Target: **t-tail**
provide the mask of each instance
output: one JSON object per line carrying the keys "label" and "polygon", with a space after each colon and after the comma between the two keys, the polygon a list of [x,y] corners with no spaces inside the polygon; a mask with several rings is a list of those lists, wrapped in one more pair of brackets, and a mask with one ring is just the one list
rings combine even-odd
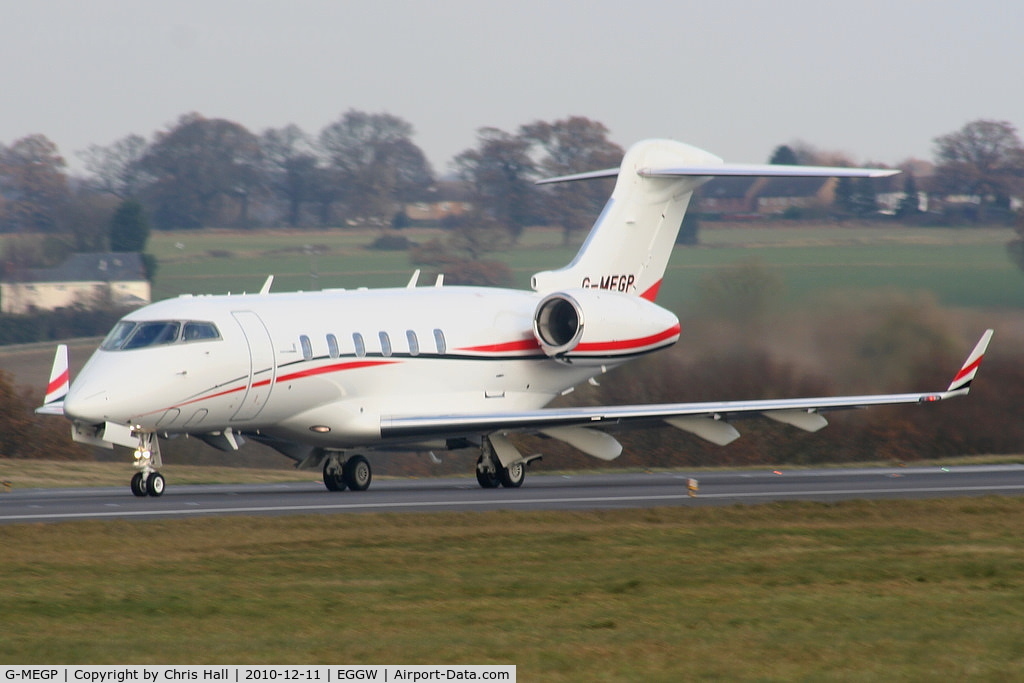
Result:
{"label": "t-tail", "polygon": [[714,177],[727,176],[824,177],[881,177],[896,174],[899,170],[750,164],[728,164],[718,157],[696,147],[669,140],[656,139],[639,142],[630,148],[618,169],[609,169],[543,180],[539,184],[618,176],[613,193],[574,260],[564,268],[536,273],[532,279],[532,289],[543,294],[577,287],[611,290],[635,295],[653,302],[658,294],[673,246],[694,191]]}

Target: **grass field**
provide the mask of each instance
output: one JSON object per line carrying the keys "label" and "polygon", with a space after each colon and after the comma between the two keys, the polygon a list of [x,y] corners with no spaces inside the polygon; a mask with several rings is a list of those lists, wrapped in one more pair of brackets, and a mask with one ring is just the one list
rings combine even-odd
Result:
{"label": "grass field", "polygon": [[[659,300],[677,312],[686,314],[692,305],[698,280],[711,269],[752,259],[779,271],[785,280],[787,298],[796,305],[829,291],[848,291],[869,287],[932,291],[945,305],[994,308],[1024,307],[1022,273],[1007,259],[1005,245],[1014,234],[1008,229],[961,229],[884,227],[717,227],[712,224],[701,232],[701,247],[675,249]],[[324,231],[239,233],[222,231],[153,234],[151,249],[162,262],[153,290],[157,299],[184,293],[220,293],[258,290],[268,274],[275,274],[275,290],[404,286],[414,268],[406,252],[385,252],[366,249],[376,232],[332,230]],[[518,287],[526,288],[534,271],[564,266],[575,254],[577,246],[563,247],[559,231],[536,229],[527,231],[517,249],[492,255],[512,267]],[[410,238],[422,242],[438,235],[436,231],[410,231]],[[313,256],[302,251],[305,244],[321,245],[328,250]]]}
{"label": "grass field", "polygon": [[985,498],[942,501],[851,502],[833,505],[802,503],[723,508],[670,508],[618,511],[206,519],[170,522],[0,526],[0,592],[0,663],[516,663],[521,680],[567,681],[788,680],[1012,680],[1024,669],[1024,536],[1024,499]]}

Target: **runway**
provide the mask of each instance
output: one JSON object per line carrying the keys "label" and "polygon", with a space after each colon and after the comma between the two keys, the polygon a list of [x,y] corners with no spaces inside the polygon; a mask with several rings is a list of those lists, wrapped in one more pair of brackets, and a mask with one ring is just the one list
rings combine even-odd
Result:
{"label": "runway", "polygon": [[[677,472],[565,475],[530,474],[522,488],[483,490],[471,478],[415,479],[386,479],[375,481],[369,491],[330,493],[319,482],[248,485],[173,485],[173,469],[166,472],[170,486],[161,498],[133,498],[127,486],[114,488],[30,489],[0,493],[0,524],[122,519],[145,520],[234,515],[345,514],[376,512],[411,512],[513,510],[571,510],[745,504],[756,504],[788,500],[834,501],[861,498],[913,498],[1024,494],[1024,465],[983,466],[753,471],[726,471],[696,474]],[[686,483],[691,476],[699,481],[699,490],[692,497]]]}

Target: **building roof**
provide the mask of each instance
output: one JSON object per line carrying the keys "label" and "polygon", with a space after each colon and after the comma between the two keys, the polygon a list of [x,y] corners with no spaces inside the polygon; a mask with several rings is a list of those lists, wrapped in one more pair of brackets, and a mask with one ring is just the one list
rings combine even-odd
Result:
{"label": "building roof", "polygon": [[126,253],[106,252],[102,253],[83,253],[73,254],[62,264],[53,268],[26,270],[20,281],[26,282],[40,282],[143,281],[147,279],[142,259],[140,253]]}

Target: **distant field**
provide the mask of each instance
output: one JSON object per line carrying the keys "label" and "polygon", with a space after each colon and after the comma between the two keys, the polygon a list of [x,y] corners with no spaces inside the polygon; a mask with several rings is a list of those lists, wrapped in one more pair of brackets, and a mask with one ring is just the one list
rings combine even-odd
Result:
{"label": "distant field", "polygon": [[1024,535],[1024,498],[989,498],[938,501],[853,501],[834,505],[802,503],[716,508],[669,507],[645,510],[308,516],[1,526],[0,664],[224,663],[515,664],[522,681],[835,680],[1018,680],[1024,667]]}
{"label": "distant field", "polygon": [[[701,247],[675,249],[661,294],[666,305],[682,314],[690,310],[701,275],[717,267],[751,259],[778,270],[784,277],[788,299],[795,304],[831,291],[878,288],[931,291],[944,305],[989,308],[1018,308],[1024,306],[1024,276],[1006,257],[1005,244],[1013,236],[1009,229],[955,229],[887,227],[719,227],[709,224],[701,233]],[[217,231],[154,234],[151,249],[162,261],[153,292],[156,299],[187,293],[220,293],[258,290],[268,274],[275,274],[275,290],[404,286],[414,269],[406,252],[384,252],[365,249],[377,233],[370,231],[325,231],[232,233]],[[519,287],[528,287],[531,273],[567,264],[575,254],[578,246],[562,247],[560,231],[535,229],[526,232],[518,248],[492,255],[512,266]],[[410,230],[409,238],[422,242],[437,236],[438,232]],[[304,244],[324,245],[330,250],[313,255],[301,251]]]}

